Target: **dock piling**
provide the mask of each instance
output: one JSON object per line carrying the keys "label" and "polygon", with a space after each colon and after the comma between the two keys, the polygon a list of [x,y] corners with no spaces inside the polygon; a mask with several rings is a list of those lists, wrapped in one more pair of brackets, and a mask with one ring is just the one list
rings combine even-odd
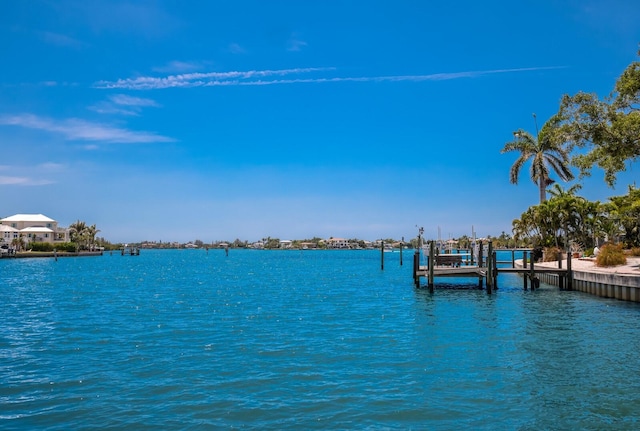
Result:
{"label": "dock piling", "polygon": [[[527,267],[528,253],[527,251],[523,251],[523,268],[526,269]],[[523,290],[526,291],[528,290],[527,274],[523,274]]]}
{"label": "dock piling", "polygon": [[488,243],[488,248],[487,267],[486,278],[487,294],[492,294],[493,286],[493,261],[492,257],[493,253],[493,247],[491,239]]}
{"label": "dock piling", "polygon": [[413,265],[414,283],[416,288],[420,288],[420,283],[419,266],[420,254],[419,249],[416,249],[414,253],[413,260]]}
{"label": "dock piling", "polygon": [[430,293],[434,293],[434,277],[435,255],[435,244],[433,240],[431,240],[429,246],[428,272],[428,286]]}

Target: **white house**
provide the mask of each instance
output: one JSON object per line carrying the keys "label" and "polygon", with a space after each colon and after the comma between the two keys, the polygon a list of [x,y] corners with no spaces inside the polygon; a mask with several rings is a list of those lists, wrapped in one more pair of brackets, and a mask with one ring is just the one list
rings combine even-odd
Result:
{"label": "white house", "polygon": [[326,239],[327,246],[328,248],[341,249],[347,249],[349,248],[349,244],[347,239],[341,238],[331,238],[327,240]]}
{"label": "white house", "polygon": [[1,241],[10,243],[14,239],[21,237],[28,242],[43,242],[54,243],[65,242],[69,240],[68,229],[64,228],[58,226],[58,222],[42,214],[17,214],[12,216],[0,219],[0,231],[2,234]]}
{"label": "white house", "polygon": [[293,241],[289,240],[280,240],[279,245],[280,248],[283,249],[288,249],[292,247]]}
{"label": "white house", "polygon": [[10,244],[13,240],[19,237],[19,230],[8,225],[0,224],[0,244]]}

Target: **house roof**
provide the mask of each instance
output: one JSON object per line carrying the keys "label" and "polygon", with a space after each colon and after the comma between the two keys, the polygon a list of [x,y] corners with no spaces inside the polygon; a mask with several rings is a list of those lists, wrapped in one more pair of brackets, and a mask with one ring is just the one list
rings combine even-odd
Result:
{"label": "house roof", "polygon": [[32,226],[34,227],[28,227],[20,230],[19,232],[24,233],[40,233],[44,232],[49,233],[53,233],[53,230],[45,227]]}
{"label": "house roof", "polygon": [[15,215],[1,219],[0,221],[5,222],[5,221],[12,222],[54,222],[56,221],[42,214],[15,214]]}
{"label": "house roof", "polygon": [[18,232],[18,229],[12,227],[8,225],[1,225],[0,223],[0,232]]}

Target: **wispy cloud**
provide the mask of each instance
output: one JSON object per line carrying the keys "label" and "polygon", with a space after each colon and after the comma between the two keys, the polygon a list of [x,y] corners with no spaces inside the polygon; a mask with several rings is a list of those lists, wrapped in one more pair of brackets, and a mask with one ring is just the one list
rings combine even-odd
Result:
{"label": "wispy cloud", "polygon": [[[23,172],[26,170],[33,170],[33,166],[18,166],[0,165],[0,171],[5,171],[5,175],[0,175],[0,186],[39,186],[53,184],[57,182],[51,179],[28,177],[29,176],[16,175],[17,172]],[[66,170],[66,166],[62,164],[53,162],[45,162],[36,165],[36,171],[41,175],[55,175],[65,171]]]}
{"label": "wispy cloud", "polygon": [[167,65],[152,68],[153,71],[161,73],[184,73],[193,72],[204,69],[204,64],[198,62],[172,61],[166,64]]}
{"label": "wispy cloud", "polygon": [[176,15],[170,13],[161,6],[160,2],[148,1],[135,2],[131,1],[95,0],[73,2],[75,12],[79,13],[84,22],[97,33],[101,34],[109,32],[138,35],[148,38],[164,37],[184,25]]}
{"label": "wispy cloud", "polygon": [[170,88],[182,88],[212,86],[245,86],[274,85],[309,83],[364,82],[396,82],[409,81],[413,82],[438,81],[481,77],[487,75],[525,72],[560,69],[565,66],[551,66],[549,67],[539,67],[500,69],[417,75],[366,76],[359,77],[319,76],[304,78],[298,78],[294,76],[311,73],[320,74],[337,70],[331,67],[321,68],[305,68],[274,70],[233,71],[229,72],[196,73],[165,76],[167,77],[141,77],[122,79],[115,81],[100,81],[94,84],[95,88],[112,89],[146,90]]}
{"label": "wispy cloud", "polygon": [[55,120],[30,114],[21,114],[19,115],[8,115],[0,116],[0,125],[8,125],[49,132],[63,135],[66,139],[107,143],[147,143],[170,142],[176,141],[174,139],[151,132],[145,132],[135,131],[109,125],[85,121],[85,120],[74,118],[59,120]]}
{"label": "wispy cloud", "polygon": [[0,185],[27,186],[38,186],[52,184],[55,182],[48,180],[36,179],[27,177],[11,176],[0,176]]}
{"label": "wispy cloud", "polygon": [[109,97],[112,102],[119,105],[131,106],[140,107],[159,107],[160,105],[155,101],[151,99],[147,98],[143,98],[121,94],[117,94]]}
{"label": "wispy cloud", "polygon": [[89,107],[89,109],[102,114],[117,114],[131,116],[139,116],[143,107],[158,107],[162,106],[152,99],[136,97],[123,94],[110,95],[108,100],[99,102]]}
{"label": "wispy cloud", "polygon": [[228,47],[228,51],[234,54],[242,54],[246,53],[246,51],[242,46],[237,43],[230,43]]}
{"label": "wispy cloud", "polygon": [[78,49],[84,48],[88,46],[88,44],[66,35],[52,32],[45,31],[40,33],[42,38],[45,43],[61,47],[68,47]]}
{"label": "wispy cloud", "polygon": [[306,42],[302,40],[295,34],[291,36],[287,42],[287,50],[290,51],[300,51],[305,47],[307,46],[307,42]]}
{"label": "wispy cloud", "polygon": [[38,165],[39,170],[40,169],[49,172],[55,172],[64,171],[67,167],[63,164],[58,163],[54,162],[45,162]]}
{"label": "wispy cloud", "polygon": [[95,88],[114,89],[135,89],[140,90],[185,87],[194,87],[210,85],[214,83],[237,85],[236,80],[254,80],[267,77],[285,76],[304,73],[334,70],[334,68],[298,68],[296,69],[270,70],[239,71],[200,73],[196,73],[173,75],[162,77],[140,77],[124,79],[120,79],[116,81],[100,81],[94,84]]}

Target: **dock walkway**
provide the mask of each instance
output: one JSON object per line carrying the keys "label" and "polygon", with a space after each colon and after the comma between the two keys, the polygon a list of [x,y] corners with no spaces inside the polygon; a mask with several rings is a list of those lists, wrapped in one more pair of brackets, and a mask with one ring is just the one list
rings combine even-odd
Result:
{"label": "dock walkway", "polygon": [[[478,287],[482,288],[485,281],[487,293],[491,294],[493,290],[497,289],[498,273],[517,273],[523,275],[523,288],[527,291],[529,284],[532,289],[538,288],[540,281],[539,274],[552,274],[558,277],[560,286],[571,289],[571,258],[563,268],[560,261],[557,267],[546,266],[542,267],[533,263],[527,266],[529,249],[519,249],[524,253],[520,265],[516,265],[515,250],[512,250],[512,261],[497,261],[496,253],[493,249],[492,242],[488,241],[487,256],[484,255],[482,242],[479,243],[479,249],[477,255],[478,262],[474,262],[473,254],[469,260],[470,253],[462,254],[437,254],[435,250],[434,241],[429,241],[428,261],[427,265],[420,265],[419,250],[414,255],[414,280],[416,287],[420,287],[420,277],[426,277],[429,290],[433,292],[436,277],[476,277],[478,281]],[[511,264],[510,267],[500,265]],[[465,254],[468,259],[462,259]]]}

